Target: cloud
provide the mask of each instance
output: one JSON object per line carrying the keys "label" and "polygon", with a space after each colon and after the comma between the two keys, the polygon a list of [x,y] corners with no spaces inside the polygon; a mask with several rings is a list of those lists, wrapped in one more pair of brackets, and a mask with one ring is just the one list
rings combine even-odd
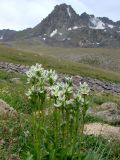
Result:
{"label": "cloud", "polygon": [[101,1],[91,0],[87,1],[89,0],[0,0],[0,29],[6,28],[20,30],[30,27],[34,27],[36,25],[52,11],[55,5],[59,4],[64,3],[70,4],[75,10],[76,12],[80,14],[84,12],[86,12],[90,14],[94,14],[97,16],[107,16],[113,19],[114,20],[118,20],[118,19],[120,16],[119,7],[120,9],[120,1],[118,0],[110,0],[106,1],[102,0]]}
{"label": "cloud", "polygon": [[120,0],[99,0],[101,1],[93,0],[79,0],[79,1],[84,3],[84,4],[90,8],[92,8],[93,14],[94,14],[99,17],[99,16],[103,17],[105,16],[110,18],[115,21],[120,20]]}
{"label": "cloud", "polygon": [[49,14],[48,13],[52,11],[54,5],[56,5],[57,4],[53,1],[51,2],[49,6],[49,2],[51,1],[47,0],[41,2],[41,0],[22,0],[18,1],[14,0],[2,0],[0,4],[0,28],[20,29],[23,29],[28,27],[32,27],[38,23],[45,17]]}

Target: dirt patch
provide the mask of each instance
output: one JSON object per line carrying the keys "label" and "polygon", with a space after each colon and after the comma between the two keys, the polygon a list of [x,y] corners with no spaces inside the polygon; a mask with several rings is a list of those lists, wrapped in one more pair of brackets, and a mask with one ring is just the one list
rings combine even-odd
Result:
{"label": "dirt patch", "polygon": [[104,137],[104,138],[109,140],[114,139],[119,139],[120,141],[120,127],[115,127],[107,124],[97,123],[89,123],[91,124],[86,124],[85,126],[84,133],[87,135],[91,135],[100,136]]}

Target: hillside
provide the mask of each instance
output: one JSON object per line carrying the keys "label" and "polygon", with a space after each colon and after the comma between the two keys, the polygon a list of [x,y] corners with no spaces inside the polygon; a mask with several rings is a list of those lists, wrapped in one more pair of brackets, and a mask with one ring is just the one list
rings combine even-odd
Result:
{"label": "hillside", "polygon": [[25,51],[37,53],[37,54],[42,55],[47,57],[48,56],[52,58],[57,58],[60,60],[67,60],[67,61],[79,63],[91,66],[98,68],[104,69],[110,71],[112,71],[120,73],[120,49],[116,49],[98,48],[70,48],[56,47],[52,47],[48,46],[43,43],[39,42],[38,39],[34,38],[34,40],[32,37],[32,39],[20,41],[7,42],[7,44],[6,45],[12,48],[14,48]]}
{"label": "hillside", "polygon": [[[109,69],[109,70],[100,69],[99,67],[93,67],[93,65],[90,66],[89,64],[82,64],[75,61],[70,60],[66,58],[61,58],[65,52],[67,57],[67,55],[70,51],[70,50],[66,49],[65,50],[60,48],[45,48],[41,49],[41,53],[19,50],[21,49],[16,49],[8,47],[7,47],[4,45],[0,45],[0,61],[6,62],[10,62],[19,64],[32,65],[30,64],[40,63],[44,65],[44,67],[48,68],[52,68],[57,70],[58,72],[65,73],[73,75],[80,75],[80,76],[96,78],[98,79],[107,81],[120,83],[120,73],[118,72],[113,72],[113,71]],[[80,50],[72,49],[74,50],[71,50],[71,54],[72,56],[72,52],[75,53],[79,55]],[[87,49],[83,49],[82,48],[81,53],[90,53]],[[61,56],[61,57],[59,57],[59,53],[62,53]],[[119,50],[118,53],[116,51],[116,55],[118,54],[119,57]],[[91,49],[91,52],[91,53],[93,52]],[[118,66],[119,68],[119,64],[117,64]],[[114,49],[113,52],[114,54]],[[53,54],[54,52],[54,56]],[[101,51],[102,53],[102,50]],[[117,60],[117,57],[116,58]]]}

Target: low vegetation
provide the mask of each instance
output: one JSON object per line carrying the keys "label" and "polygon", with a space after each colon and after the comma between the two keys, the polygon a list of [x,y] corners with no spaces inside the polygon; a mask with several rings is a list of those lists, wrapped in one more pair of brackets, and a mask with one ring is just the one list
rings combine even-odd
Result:
{"label": "low vegetation", "polygon": [[[88,136],[83,134],[82,126],[88,122],[103,121],[92,117],[85,116],[82,120],[81,118],[87,110],[88,105],[92,107],[96,107],[104,102],[108,101],[112,101],[120,104],[120,100],[119,97],[114,96],[107,94],[98,94],[94,93],[88,96],[89,88],[85,85],[82,90],[82,85],[81,88],[81,93],[86,96],[86,102],[81,103],[84,98],[80,97],[79,105],[84,107],[77,108],[82,111],[80,115],[79,119],[77,119],[78,113],[73,108],[66,110],[62,111],[61,104],[61,100],[55,98],[56,94],[55,90],[58,85],[54,88],[53,86],[53,91],[54,98],[50,99],[47,95],[45,97],[42,95],[47,93],[45,92],[39,92],[38,84],[41,82],[41,79],[32,79],[35,78],[33,72],[40,77],[41,72],[37,72],[40,70],[41,66],[40,66],[39,70],[33,70],[28,73],[29,78],[28,81],[30,84],[27,83],[27,78],[26,76],[14,73],[8,73],[4,71],[0,71],[0,98],[4,100],[9,104],[15,108],[19,114],[16,120],[10,118],[0,119],[0,160],[12,159],[19,160],[19,159],[32,160],[43,159],[57,160],[58,159],[77,159],[92,160],[104,159],[107,160],[119,160],[120,147],[119,149],[120,144],[113,141],[108,141],[101,137]],[[56,83],[56,75],[54,71],[50,71],[49,78],[49,82],[45,85],[48,85],[43,89],[49,88],[48,83],[50,86]],[[71,98],[71,79],[66,79],[66,83],[69,83],[69,93],[65,96],[69,102],[67,107],[69,108],[74,101],[69,101],[69,95]],[[27,96],[25,94],[30,86],[36,85],[37,92],[33,92],[36,90],[29,90]],[[71,120],[75,123],[70,128]],[[42,89],[45,84],[41,85]],[[26,98],[29,97],[30,99]]]}
{"label": "low vegetation", "polygon": [[27,40],[13,42],[9,42],[8,44],[13,47],[18,49],[30,52],[38,53],[39,55],[50,56],[56,58],[56,57],[60,59],[69,61],[76,62],[80,63],[85,64],[99,68],[120,73],[120,65],[119,67],[120,59],[120,49],[104,48],[66,48],[52,47],[48,47],[48,46],[43,44],[37,40],[35,39],[31,39]]}
{"label": "low vegetation", "polygon": [[[43,88],[48,89],[52,88],[52,94],[50,94],[50,90],[40,92],[40,85],[41,65],[37,71],[33,69],[28,75],[30,84],[27,83],[27,76],[14,73],[10,73],[0,70],[0,98],[6,102],[16,110],[17,110],[18,115],[15,119],[11,117],[0,117],[0,160],[6,160],[8,159],[13,160],[37,160],[44,159],[55,160],[59,159],[64,160],[71,160],[75,159],[84,160],[118,160],[120,156],[120,143],[115,141],[110,141],[103,138],[105,137],[99,137],[84,135],[83,132],[84,125],[87,123],[104,122],[104,120],[99,118],[86,115],[88,108],[92,108],[97,109],[103,102],[113,102],[120,105],[120,100],[119,96],[115,96],[103,93],[90,93],[88,97],[89,90],[86,84],[80,86],[80,92],[86,91],[81,95],[76,94],[76,98],[73,96],[71,79],[66,79],[66,83],[69,90],[65,95],[62,95],[61,99],[58,99],[60,93],[65,85],[60,86],[56,81],[56,73],[51,70],[50,72],[43,69],[49,78],[47,79],[47,83],[41,86]],[[120,83],[120,75],[118,69],[112,69],[113,65],[105,67],[109,70],[103,70],[101,66],[100,60],[95,58],[98,53],[104,56],[103,49],[67,49],[53,48],[42,46],[35,47],[32,44],[28,50],[27,44],[23,45],[24,44],[15,44],[15,49],[5,45],[1,43],[0,48],[0,61],[27,65],[31,65],[37,63],[42,63],[45,69],[54,69],[58,72],[65,73],[72,75],[78,75],[90,77],[111,82]],[[114,54],[118,58],[117,62],[119,63],[119,50],[109,51],[111,50],[105,50],[106,54],[108,54],[114,59]],[[33,79],[33,72],[39,74],[38,79]],[[88,58],[88,54],[93,55],[94,59]],[[30,89],[27,95],[25,95],[29,87]],[[78,107],[73,108],[73,103]],[[51,87],[55,85],[55,88]],[[81,89],[83,86],[83,91]],[[69,52],[69,59],[68,55]]]}
{"label": "low vegetation", "polygon": [[0,60],[2,61],[15,63],[29,65],[37,63],[42,63],[45,68],[49,69],[51,68],[57,70],[58,72],[71,74],[72,75],[79,75],[87,77],[90,77],[102,80],[118,83],[120,82],[120,75],[119,73],[106,70],[101,69],[99,68],[95,68],[89,65],[81,64],[77,62],[73,62],[63,59],[53,56],[46,54],[48,55],[43,54],[43,55],[33,52],[28,52],[14,49],[1,45],[0,46]]}

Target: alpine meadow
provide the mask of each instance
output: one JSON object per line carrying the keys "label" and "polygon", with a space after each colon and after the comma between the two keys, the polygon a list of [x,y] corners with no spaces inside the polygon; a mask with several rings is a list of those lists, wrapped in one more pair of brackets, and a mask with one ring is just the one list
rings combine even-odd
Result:
{"label": "alpine meadow", "polygon": [[[90,2],[83,0],[79,1],[57,0],[51,0],[51,3],[47,0],[43,2],[41,0],[33,1],[22,0],[16,3],[16,0],[11,0],[11,4],[7,0],[1,1],[0,14],[0,69],[0,160],[120,160],[120,20],[112,20],[107,17],[103,17],[104,13],[114,16],[120,3],[110,1],[107,5],[108,8],[104,10],[106,3],[101,7],[101,11],[99,11],[102,1],[97,4],[94,0]],[[15,26],[22,26],[29,22],[31,24],[31,28],[26,28],[23,30]],[[37,19],[37,15],[42,18],[37,25],[32,26],[35,19]],[[30,17],[34,12],[34,19]],[[92,10],[96,15],[91,14]],[[48,14],[46,18],[42,16]],[[78,14],[75,10],[80,11]],[[6,27],[3,27],[5,22]],[[76,7],[74,10],[72,6]]]}

